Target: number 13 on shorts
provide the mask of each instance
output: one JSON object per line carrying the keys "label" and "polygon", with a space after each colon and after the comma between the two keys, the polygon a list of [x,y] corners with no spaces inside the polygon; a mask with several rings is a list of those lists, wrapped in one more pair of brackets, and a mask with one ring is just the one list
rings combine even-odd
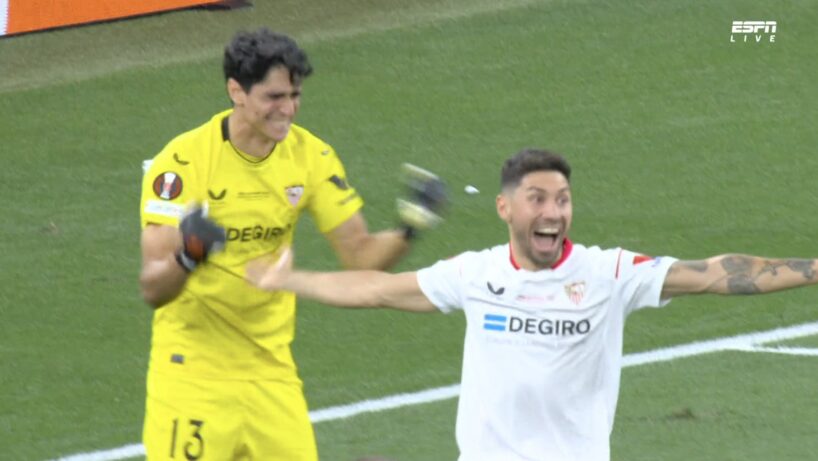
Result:
{"label": "number 13 on shorts", "polygon": [[[172,428],[170,446],[170,459],[185,459],[191,461],[198,460],[203,456],[205,447],[205,442],[202,435],[202,429],[204,422],[200,420],[188,419],[186,423],[178,418],[174,418]],[[183,457],[177,458],[177,446],[180,446]]]}

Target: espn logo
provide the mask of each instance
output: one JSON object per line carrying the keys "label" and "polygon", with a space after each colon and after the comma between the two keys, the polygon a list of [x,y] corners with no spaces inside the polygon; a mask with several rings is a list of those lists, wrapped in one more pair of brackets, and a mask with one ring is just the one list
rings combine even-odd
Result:
{"label": "espn logo", "polygon": [[777,29],[777,21],[733,21],[731,30],[730,43],[743,42],[754,42],[758,43],[765,41],[771,43],[775,42],[775,36]]}

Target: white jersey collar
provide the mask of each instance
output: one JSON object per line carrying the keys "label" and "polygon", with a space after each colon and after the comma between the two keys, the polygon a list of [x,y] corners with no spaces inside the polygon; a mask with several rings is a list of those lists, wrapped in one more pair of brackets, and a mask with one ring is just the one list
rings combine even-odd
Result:
{"label": "white jersey collar", "polygon": [[[542,269],[545,270],[554,270],[560,267],[568,258],[571,254],[573,249],[573,243],[570,239],[566,237],[563,242],[563,250],[559,260],[554,263],[549,269]],[[512,246],[509,242],[508,246],[509,260],[511,265],[515,270],[535,273],[540,271],[528,271],[520,266],[515,259],[513,252]]]}

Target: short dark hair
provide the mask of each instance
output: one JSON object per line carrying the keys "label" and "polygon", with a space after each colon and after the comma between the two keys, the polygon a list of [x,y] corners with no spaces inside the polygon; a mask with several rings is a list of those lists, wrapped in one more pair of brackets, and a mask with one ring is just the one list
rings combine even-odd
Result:
{"label": "short dark hair", "polygon": [[559,154],[543,149],[526,148],[520,151],[516,154],[505,161],[501,174],[501,189],[516,188],[520,184],[524,176],[531,172],[542,171],[556,171],[562,173],[570,183],[571,168],[566,159]]}
{"label": "short dark hair", "polygon": [[225,80],[232,78],[236,80],[245,91],[249,91],[253,85],[263,80],[270,69],[279,66],[284,66],[289,70],[291,82],[298,83],[312,73],[313,69],[309,62],[306,54],[293,39],[283,34],[272,32],[265,27],[253,32],[242,31],[237,33],[225,48],[223,64]]}

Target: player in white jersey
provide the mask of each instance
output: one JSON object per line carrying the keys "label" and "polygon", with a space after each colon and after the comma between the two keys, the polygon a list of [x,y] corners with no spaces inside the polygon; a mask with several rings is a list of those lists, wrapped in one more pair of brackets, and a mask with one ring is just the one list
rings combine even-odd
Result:
{"label": "player in white jersey", "polygon": [[606,461],[610,459],[609,438],[612,430],[621,374],[623,333],[626,316],[639,308],[665,306],[671,297],[689,294],[758,294],[817,283],[816,260],[772,259],[741,255],[722,255],[696,261],[683,261],[668,257],[654,258],[618,248],[605,250],[572,243],[568,238],[572,217],[570,166],[561,156],[542,150],[525,149],[506,161],[502,171],[502,190],[496,199],[498,215],[508,224],[510,243],[477,252],[467,252],[416,272],[390,274],[374,271],[313,273],[291,270],[287,254],[274,265],[259,260],[248,267],[249,281],[266,290],[288,290],[305,297],[344,307],[388,307],[419,312],[464,310],[467,320],[461,387],[456,430],[461,461]]}

